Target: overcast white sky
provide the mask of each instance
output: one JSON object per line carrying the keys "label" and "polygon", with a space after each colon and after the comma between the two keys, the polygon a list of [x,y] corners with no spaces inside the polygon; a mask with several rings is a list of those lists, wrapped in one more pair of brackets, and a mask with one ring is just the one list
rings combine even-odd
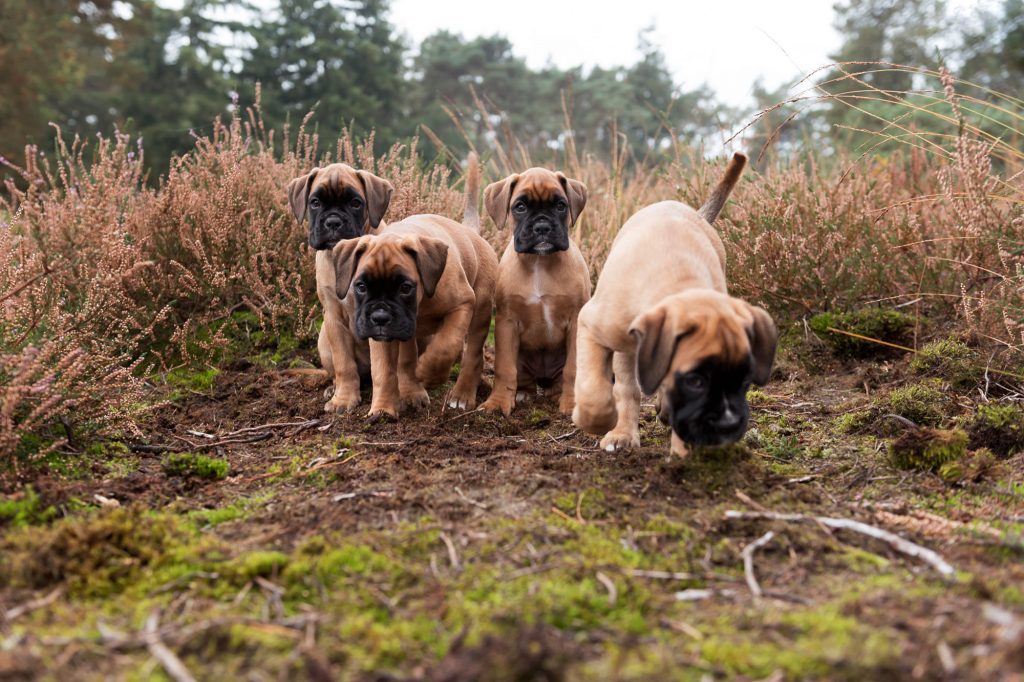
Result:
{"label": "overcast white sky", "polygon": [[707,82],[727,104],[749,104],[752,83],[760,76],[770,88],[789,81],[829,62],[827,55],[839,47],[839,38],[832,28],[832,0],[702,0],[620,0],[616,2],[589,2],[582,0],[517,0],[513,3],[488,0],[393,0],[391,18],[415,43],[442,28],[471,37],[501,33],[510,39],[516,51],[534,68],[550,61],[561,67],[630,65],[637,60],[637,35],[644,27],[655,27],[650,39],[661,48],[677,82],[687,90]]}

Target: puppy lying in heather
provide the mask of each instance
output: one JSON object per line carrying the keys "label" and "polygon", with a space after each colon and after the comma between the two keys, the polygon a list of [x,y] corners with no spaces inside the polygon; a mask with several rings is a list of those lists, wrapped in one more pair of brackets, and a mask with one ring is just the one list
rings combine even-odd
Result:
{"label": "puppy lying in heather", "polygon": [[438,215],[414,215],[380,229],[380,233],[338,243],[333,252],[337,295],[354,304],[355,335],[360,339],[369,339],[373,393],[369,418],[396,417],[404,409],[428,404],[427,388],[446,382],[454,362],[461,357],[461,372],[448,398],[449,407],[473,409],[483,367],[483,347],[489,330],[498,263],[492,247],[479,235],[479,219],[476,212],[479,171],[475,157],[471,157],[467,180],[466,211],[463,224]]}
{"label": "puppy lying in heather", "polygon": [[725,253],[722,241],[711,225],[743,171],[747,157],[736,153],[708,201],[697,211],[677,201],[665,201],[642,208],[623,225],[613,244],[592,299],[581,309],[578,325],[575,424],[585,431],[603,436],[601,446],[608,451],[639,446],[638,417],[641,392],[658,397],[660,419],[672,426],[671,447],[673,453],[686,455],[686,444],[721,444],[737,441],[744,434],[749,416],[746,394],[751,383],[762,385],[769,380],[777,342],[777,330],[767,311],[728,295],[725,274]]}
{"label": "puppy lying in heather", "polygon": [[496,226],[501,230],[511,214],[514,233],[500,261],[496,293],[495,342],[495,378],[493,390],[481,409],[510,414],[517,398],[539,387],[546,390],[560,384],[559,411],[569,415],[573,410],[576,357],[576,320],[580,309],[590,296],[591,287],[588,267],[578,247],[569,237],[569,229],[576,223],[586,203],[586,186],[562,174],[539,168],[532,168],[488,186],[485,190],[485,205]]}

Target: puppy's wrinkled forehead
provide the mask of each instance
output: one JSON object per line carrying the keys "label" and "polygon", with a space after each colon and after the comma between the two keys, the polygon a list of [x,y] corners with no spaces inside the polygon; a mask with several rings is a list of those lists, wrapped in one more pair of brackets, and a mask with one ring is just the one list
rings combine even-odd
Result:
{"label": "puppy's wrinkled forehead", "polygon": [[324,168],[317,174],[310,189],[310,194],[325,194],[329,197],[340,197],[350,191],[354,191],[359,194],[363,195],[363,183],[353,168],[345,164],[335,163]]}
{"label": "puppy's wrinkled forehead", "polygon": [[551,203],[557,198],[565,199],[565,194],[562,185],[555,173],[546,169],[538,168],[532,168],[519,175],[511,201],[513,202],[521,198],[533,203]]}
{"label": "puppy's wrinkled forehead", "polygon": [[385,236],[373,240],[367,251],[360,261],[357,275],[377,279],[388,278],[398,274],[404,274],[410,277],[415,277],[417,272],[416,264],[410,252],[406,249],[404,240]]}
{"label": "puppy's wrinkled forehead", "polygon": [[751,355],[750,328],[752,321],[750,314],[743,307],[730,305],[724,308],[719,304],[708,301],[693,301],[688,307],[686,314],[688,324],[692,324],[692,332],[686,336],[685,343],[680,343],[675,352],[671,365],[675,371],[688,372],[712,357],[719,365],[738,366],[747,364]]}

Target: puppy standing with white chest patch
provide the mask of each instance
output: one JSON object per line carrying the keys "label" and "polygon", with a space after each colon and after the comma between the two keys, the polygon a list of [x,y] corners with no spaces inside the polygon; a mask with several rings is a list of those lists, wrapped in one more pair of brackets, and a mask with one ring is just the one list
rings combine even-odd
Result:
{"label": "puppy standing with white chest patch", "polygon": [[483,348],[490,325],[498,261],[492,247],[480,236],[477,209],[479,167],[474,154],[470,159],[467,175],[466,210],[462,224],[438,215],[413,215],[382,229],[378,234],[338,243],[333,252],[337,296],[353,301],[355,332],[358,339],[369,339],[373,393],[369,418],[396,417],[403,408],[425,406],[429,400],[426,389],[446,381],[454,363],[462,356],[459,377],[448,398],[450,407],[473,409],[483,368]]}
{"label": "puppy standing with white chest patch", "polygon": [[639,446],[638,418],[641,393],[658,396],[660,419],[672,426],[671,451],[685,457],[688,445],[713,445],[734,442],[744,435],[749,415],[746,393],[751,383],[762,385],[769,380],[777,342],[777,330],[767,311],[728,295],[725,274],[725,249],[712,224],[742,173],[747,157],[734,154],[721,181],[699,211],[677,201],[665,201],[642,208],[623,225],[613,244],[593,296],[580,312],[577,348],[576,406],[572,418],[581,429],[602,436],[601,447],[608,451]]}
{"label": "puppy standing with white chest patch", "polygon": [[488,186],[485,191],[485,205],[496,226],[501,230],[511,214],[513,222],[513,235],[500,261],[496,294],[495,341],[495,378],[493,390],[481,409],[510,414],[518,396],[539,387],[546,390],[560,383],[559,411],[569,415],[573,410],[576,360],[576,321],[579,310],[590,297],[591,288],[589,271],[579,248],[569,237],[569,229],[576,223],[586,203],[586,186],[561,174],[539,168],[532,168]]}
{"label": "puppy standing with white chest patch", "polygon": [[356,170],[345,164],[335,163],[322,168],[315,168],[291,181],[288,187],[289,206],[300,225],[309,216],[309,244],[316,252],[316,275],[317,293],[324,310],[324,319],[318,336],[318,349],[323,369],[335,382],[325,395],[328,400],[324,409],[328,412],[352,410],[361,403],[360,384],[370,377],[369,349],[366,342],[358,340],[354,333],[351,301],[345,302],[337,294],[332,250],[338,243],[371,233],[378,228],[387,209],[393,192],[392,184],[366,171]]}

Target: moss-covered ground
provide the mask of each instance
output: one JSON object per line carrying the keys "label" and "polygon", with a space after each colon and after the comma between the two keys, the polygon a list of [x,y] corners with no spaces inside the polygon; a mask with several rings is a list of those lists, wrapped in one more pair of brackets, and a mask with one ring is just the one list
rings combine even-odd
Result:
{"label": "moss-covered ground", "polygon": [[[310,349],[288,347],[274,357],[178,372],[159,389],[164,400],[138,438],[63,453],[4,478],[0,508],[0,679],[163,679],[167,674],[150,648],[157,638],[199,679],[434,680],[1011,679],[1024,673],[1024,494],[1020,412],[1009,396],[979,390],[961,366],[947,378],[940,363],[910,367],[908,356],[849,357],[805,333],[789,330],[772,384],[751,394],[752,424],[744,441],[730,448],[694,451],[686,460],[668,457],[667,432],[645,408],[641,449],[613,455],[603,452],[540,396],[517,408],[511,419],[441,410],[444,388],[434,393],[430,408],[396,422],[368,425],[362,414],[322,415],[324,385],[311,375],[281,370],[312,359]],[[849,518],[880,527],[933,550],[956,568],[954,580],[880,541],[810,523],[725,519],[731,509]],[[775,535],[754,553],[753,571],[764,594],[755,598],[745,580],[742,550],[770,530]],[[955,433],[955,446],[936,454],[933,433]]]}

